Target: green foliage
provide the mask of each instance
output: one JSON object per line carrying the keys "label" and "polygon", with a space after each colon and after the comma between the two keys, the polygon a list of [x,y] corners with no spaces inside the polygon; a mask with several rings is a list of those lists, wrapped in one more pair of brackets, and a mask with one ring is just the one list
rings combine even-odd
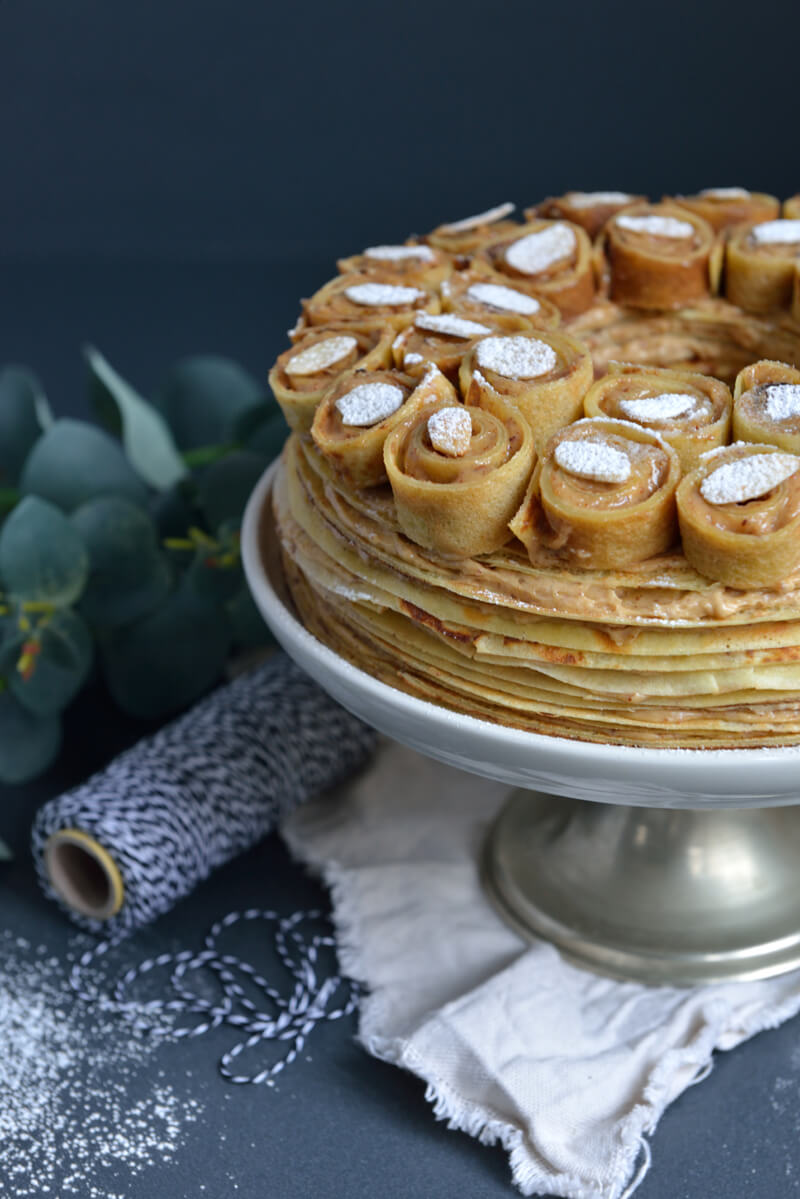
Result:
{"label": "green foliage", "polygon": [[158,410],[146,401],[115,371],[101,354],[91,346],[84,350],[90,369],[90,400],[100,420],[121,437],[128,458],[143,479],[156,489],[162,490],[176,483],[188,473],[166,422]]}
{"label": "green foliage", "polygon": [[0,648],[0,672],[6,680],[9,690],[25,708],[36,714],[44,716],[57,713],[69,704],[86,681],[93,661],[93,644],[90,631],[77,613],[67,607],[37,618],[18,613],[8,622],[12,629]]}
{"label": "green foliage", "polygon": [[224,606],[230,625],[235,646],[239,649],[246,650],[273,643],[272,635],[253,599],[248,586],[243,581],[235,594]]}
{"label": "green foliage", "polygon": [[198,500],[209,529],[216,531],[226,522],[233,520],[240,524],[249,496],[268,464],[268,459],[248,451],[235,451],[207,468],[198,480]]}
{"label": "green foliage", "polygon": [[27,496],[17,505],[0,530],[0,579],[7,594],[12,598],[32,604],[60,607],[73,604],[81,595],[88,575],[89,557],[81,536],[61,511],[46,501],[35,496]]}
{"label": "green foliage", "polygon": [[147,488],[126,457],[118,442],[108,434],[88,423],[69,419],[61,419],[56,421],[38,438],[25,463],[20,482],[21,491],[27,495],[34,494],[69,512],[96,496],[119,495],[143,506],[147,504]]}
{"label": "green foliage", "polygon": [[164,605],[134,624],[114,632],[102,646],[102,660],[105,677],[112,695],[120,707],[134,716],[149,718],[162,718],[178,711],[201,696],[219,677],[231,644],[231,633],[225,616],[214,603],[199,594],[185,581],[167,600]]}
{"label": "green foliage", "polygon": [[89,557],[89,578],[80,602],[80,610],[89,623],[99,628],[110,628],[129,623],[150,612],[166,599],[171,587],[172,571],[160,546],[156,527],[151,517],[139,507],[116,495],[96,498],[78,508],[69,519],[85,543]]}
{"label": "green foliage", "polygon": [[42,432],[49,410],[39,381],[27,369],[17,366],[8,366],[0,371],[0,482],[4,486],[17,483],[24,463],[32,447]]}
{"label": "green foliage", "polygon": [[56,757],[60,746],[61,730],[59,718],[54,715],[42,716],[36,715],[23,706],[14,695],[4,690],[0,695],[0,781],[7,784],[20,784],[34,778],[48,767]]}
{"label": "green foliage", "polygon": [[260,455],[269,462],[279,455],[290,430],[280,410],[276,414],[257,426],[248,436],[244,443],[247,450]]}
{"label": "green foliage", "polygon": [[263,387],[237,364],[224,358],[211,356],[197,356],[182,360],[173,367],[155,398],[156,405],[167,421],[178,445],[183,451],[202,447],[235,443],[239,440],[239,424],[250,412],[263,406],[265,399]]}

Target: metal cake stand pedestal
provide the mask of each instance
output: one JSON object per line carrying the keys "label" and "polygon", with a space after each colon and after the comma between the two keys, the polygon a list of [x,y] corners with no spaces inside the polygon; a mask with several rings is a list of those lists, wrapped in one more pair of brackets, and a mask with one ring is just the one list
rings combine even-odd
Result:
{"label": "metal cake stand pedestal", "polygon": [[742,750],[682,751],[596,745],[505,728],[430,704],[373,679],[318,641],[297,620],[285,588],[270,501],[277,464],[262,477],[249,502],[242,531],[243,561],[254,599],[280,644],[335,699],[377,729],[429,756],[516,788],[490,829],[483,851],[482,872],[488,894],[503,916],[525,936],[547,938],[577,963],[597,972],[646,982],[686,985],[702,982],[768,977],[800,966],[800,806],[800,751],[788,748]]}

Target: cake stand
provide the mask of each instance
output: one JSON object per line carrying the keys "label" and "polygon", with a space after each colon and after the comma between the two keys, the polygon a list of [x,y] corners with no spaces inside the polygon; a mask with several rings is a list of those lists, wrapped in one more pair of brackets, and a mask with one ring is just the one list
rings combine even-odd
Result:
{"label": "cake stand", "polygon": [[284,583],[270,497],[277,463],[262,478],[249,500],[241,533],[244,569],[256,603],[280,644],[334,699],[378,730],[433,758],[515,788],[486,837],[481,868],[487,892],[503,916],[524,935],[549,939],[578,964],[601,973],[652,983],[694,984],[699,982],[763,978],[800,966],[800,809],[798,804],[800,749],[682,750],[607,746],[535,734],[477,719],[421,700],[372,678],[320,642],[297,619]]}

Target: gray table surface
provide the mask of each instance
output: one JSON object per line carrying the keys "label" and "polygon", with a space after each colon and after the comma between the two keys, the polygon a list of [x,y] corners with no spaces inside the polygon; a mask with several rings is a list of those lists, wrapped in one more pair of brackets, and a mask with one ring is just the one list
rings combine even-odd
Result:
{"label": "gray table surface", "polygon": [[[513,1194],[504,1152],[483,1146],[433,1120],[418,1079],[368,1057],[354,1041],[354,1017],[317,1028],[303,1053],[274,1088],[232,1086],[217,1075],[217,1058],[232,1042],[225,1029],[196,1040],[160,1046],[137,1085],[145,1087],[161,1073],[179,1096],[198,1098],[203,1110],[172,1159],[132,1177],[97,1168],[96,1199],[112,1193],[131,1199],[248,1196],[281,1199],[431,1196],[492,1199]],[[27,362],[40,373],[56,410],[77,415],[85,412],[80,344],[89,339],[146,394],[173,359],[190,352],[212,351],[232,355],[262,377],[285,342],[285,329],[293,322],[297,298],[324,280],[329,264],[47,262],[3,264],[0,274],[0,362]],[[643,1199],[707,1199],[709,1195],[779,1197],[800,1190],[800,1028],[795,1020],[717,1058],[711,1078],[685,1093],[666,1113],[653,1140],[653,1167],[638,1193]],[[0,789],[0,831],[19,852],[14,864],[0,867],[0,896],[7,927],[66,961],[76,931],[39,893],[26,849],[32,814],[44,800],[78,781],[148,729],[114,713],[100,685],[94,685],[68,713],[65,752],[44,778],[24,787]],[[231,909],[262,905],[287,912],[328,903],[319,886],[291,861],[277,835],[272,837],[207,882],[160,921],[121,947],[119,963],[133,963],[164,948],[197,947],[210,924]],[[245,955],[275,971],[260,926],[252,925],[237,944]]]}

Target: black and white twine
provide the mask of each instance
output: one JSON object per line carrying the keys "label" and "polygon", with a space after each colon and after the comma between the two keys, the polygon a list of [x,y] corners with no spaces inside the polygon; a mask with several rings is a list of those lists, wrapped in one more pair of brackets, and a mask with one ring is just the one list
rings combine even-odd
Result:
{"label": "black and white twine", "polygon": [[[278,653],[265,664],[215,692],[182,717],[128,750],[81,786],[45,804],[36,816],[32,836],[33,854],[42,887],[83,928],[102,937],[72,968],[72,985],[79,994],[120,1013],[140,1028],[156,1026],[159,1016],[169,1016],[171,1037],[195,1037],[223,1025],[238,1029],[242,1039],[221,1058],[221,1071],[232,1082],[264,1082],[273,1078],[302,1051],[307,1036],[320,1019],[337,1019],[353,1011],[358,1004],[358,985],[336,973],[320,977],[320,952],[334,946],[330,930],[320,931],[320,912],[285,915],[259,909],[231,913],[210,930],[203,949],[158,955],[124,972],[111,995],[87,989],[86,973],[129,935],[169,910],[212,871],[257,842],[301,802],[339,784],[365,764],[375,748],[375,733],[333,701],[286,656]],[[44,853],[49,836],[63,829],[79,829],[110,853],[122,876],[125,899],[119,912],[103,922],[78,913],[63,902],[46,871]],[[218,936],[235,924],[254,920],[272,924],[276,952],[291,980],[288,994],[282,994],[246,962],[219,949]],[[171,970],[172,998],[143,1001],[129,997],[136,982],[157,968]],[[237,1071],[237,1057],[268,1039],[286,1047],[278,1060],[251,1075]],[[209,1001],[192,988],[191,979],[199,970],[212,973],[218,996]],[[174,1021],[181,1015],[198,1018],[180,1027]]]}

